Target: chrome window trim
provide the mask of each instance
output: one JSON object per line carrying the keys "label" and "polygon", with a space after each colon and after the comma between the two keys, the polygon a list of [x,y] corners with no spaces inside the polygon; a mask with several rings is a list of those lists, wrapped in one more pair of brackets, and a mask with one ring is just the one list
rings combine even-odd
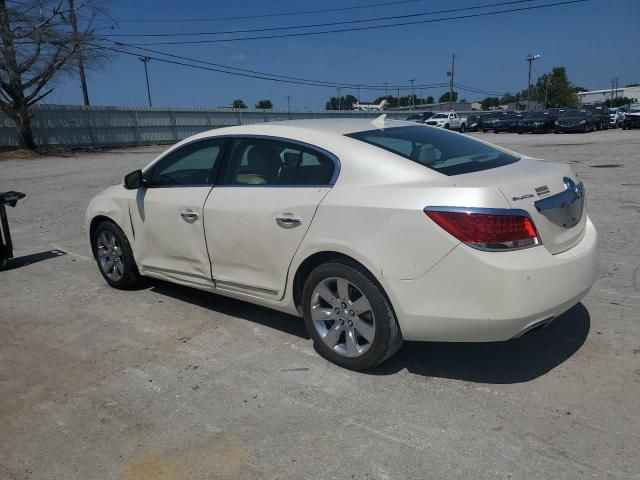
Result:
{"label": "chrome window trim", "polygon": [[[239,187],[244,188],[306,188],[332,187],[335,183],[339,175],[341,168],[341,163],[338,157],[334,154],[320,147],[305,142],[283,137],[267,135],[251,134],[232,134],[224,137],[233,139],[237,142],[238,140],[253,139],[277,141],[281,142],[288,143],[302,147],[308,150],[315,151],[329,158],[334,164],[334,171],[332,176],[327,184],[315,185],[286,184],[280,185],[257,185],[235,184],[231,185],[223,184],[214,185],[218,188],[229,187],[235,188]],[[228,157],[227,162],[231,159]]]}

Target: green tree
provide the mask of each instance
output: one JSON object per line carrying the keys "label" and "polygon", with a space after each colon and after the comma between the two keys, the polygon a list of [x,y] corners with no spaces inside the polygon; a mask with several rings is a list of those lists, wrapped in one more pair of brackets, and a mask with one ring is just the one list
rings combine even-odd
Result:
{"label": "green tree", "polygon": [[265,100],[259,100],[259,101],[255,106],[256,109],[262,109],[264,110],[273,108],[272,102],[268,99],[263,99]]}
{"label": "green tree", "polygon": [[426,103],[428,104],[432,104],[436,101],[435,100],[433,96],[428,96],[426,100]]}
{"label": "green tree", "polygon": [[551,72],[540,76],[532,88],[532,93],[531,98],[541,103],[545,103],[546,98],[546,107],[577,107],[579,103],[578,97],[576,93],[578,87],[573,85],[568,78],[565,67],[554,67]]}
{"label": "green tree", "polygon": [[487,97],[481,101],[481,106],[482,110],[488,110],[499,106],[500,104],[500,99],[497,97]]}
{"label": "green tree", "polygon": [[513,95],[509,92],[506,92],[500,99],[500,104],[505,104],[509,103],[518,102],[519,98],[515,95]]}
{"label": "green tree", "polygon": [[352,95],[345,95],[347,96],[335,97],[331,97],[329,101],[326,102],[325,107],[326,110],[352,110],[353,106],[357,101],[356,97]]}
{"label": "green tree", "polygon": [[[451,101],[449,99],[449,97],[450,95],[448,91],[447,90],[439,99],[439,103],[443,103]],[[452,101],[455,102],[457,101],[458,97],[458,93],[454,91],[452,95]]]}
{"label": "green tree", "polygon": [[624,106],[629,105],[632,103],[632,99],[625,97],[617,97],[612,100],[608,98],[605,102],[605,106],[608,107],[620,107]]}
{"label": "green tree", "polygon": [[246,109],[247,107],[245,103],[244,103],[242,99],[237,99],[232,102],[232,108],[241,109]]}

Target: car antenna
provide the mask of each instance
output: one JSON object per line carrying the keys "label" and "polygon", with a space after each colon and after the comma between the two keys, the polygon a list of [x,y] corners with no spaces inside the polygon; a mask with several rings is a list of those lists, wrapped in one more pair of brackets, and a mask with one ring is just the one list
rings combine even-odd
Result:
{"label": "car antenna", "polygon": [[384,126],[387,114],[382,114],[374,119],[371,123],[375,126],[377,127],[384,128]]}

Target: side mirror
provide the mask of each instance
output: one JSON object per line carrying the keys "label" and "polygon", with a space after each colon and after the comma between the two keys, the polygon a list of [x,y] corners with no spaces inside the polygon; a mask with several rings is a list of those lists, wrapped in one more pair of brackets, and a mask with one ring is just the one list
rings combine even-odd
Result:
{"label": "side mirror", "polygon": [[124,187],[129,190],[133,190],[141,188],[145,183],[145,181],[141,170],[138,169],[124,176]]}

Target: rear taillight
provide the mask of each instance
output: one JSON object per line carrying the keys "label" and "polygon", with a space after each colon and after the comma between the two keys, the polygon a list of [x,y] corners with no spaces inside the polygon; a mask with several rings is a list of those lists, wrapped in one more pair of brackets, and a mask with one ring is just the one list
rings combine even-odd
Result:
{"label": "rear taillight", "polygon": [[484,250],[507,250],[525,248],[537,245],[541,243],[532,221],[526,212],[521,210],[501,209],[479,209],[469,208],[427,207],[424,211],[429,218],[450,234],[470,246]]}

